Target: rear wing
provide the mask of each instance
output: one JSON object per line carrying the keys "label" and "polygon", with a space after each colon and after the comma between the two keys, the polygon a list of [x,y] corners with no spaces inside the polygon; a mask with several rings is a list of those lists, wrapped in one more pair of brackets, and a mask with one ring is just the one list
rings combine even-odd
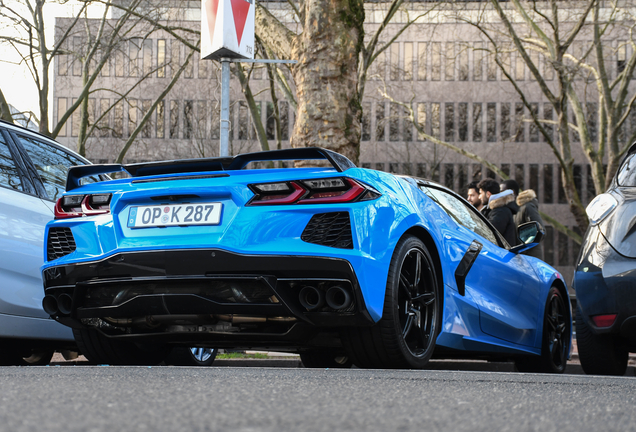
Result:
{"label": "rear wing", "polygon": [[306,147],[241,154],[234,157],[209,158],[177,160],[130,164],[101,164],[78,166],[71,167],[68,173],[66,191],[70,191],[79,187],[81,178],[118,172],[126,172],[133,177],[196,172],[240,170],[252,162],[295,160],[327,160],[339,172],[356,167],[354,163],[341,154],[326,149],[315,147]]}

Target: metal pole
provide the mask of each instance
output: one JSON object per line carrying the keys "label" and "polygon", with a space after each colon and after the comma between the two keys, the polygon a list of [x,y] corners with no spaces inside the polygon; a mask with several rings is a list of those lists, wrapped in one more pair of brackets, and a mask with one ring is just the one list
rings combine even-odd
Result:
{"label": "metal pole", "polygon": [[229,116],[230,94],[230,65],[231,59],[227,58],[221,58],[222,72],[221,107],[220,126],[220,143],[219,156],[222,157],[229,156],[229,138],[230,120]]}

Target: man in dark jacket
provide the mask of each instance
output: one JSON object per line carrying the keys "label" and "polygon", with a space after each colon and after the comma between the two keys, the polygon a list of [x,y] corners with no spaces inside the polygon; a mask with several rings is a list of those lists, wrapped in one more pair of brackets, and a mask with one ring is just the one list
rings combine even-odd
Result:
{"label": "man in dark jacket", "polygon": [[[539,213],[538,206],[538,201],[536,197],[536,194],[531,188],[520,192],[518,183],[514,180],[506,180],[500,184],[501,191],[508,190],[508,189],[512,190],[516,198],[516,202],[519,207],[519,211],[514,216],[514,220],[517,227],[525,222],[536,221],[544,228],[544,223]],[[540,244],[523,253],[543,260],[543,245]]]}
{"label": "man in dark jacket", "polygon": [[487,205],[482,209],[482,213],[503,236],[512,247],[519,243],[516,232],[516,226],[514,220],[514,215],[518,212],[519,208],[515,201],[514,195],[511,190],[500,192],[500,185],[493,179],[488,178],[481,181],[478,185],[480,192],[480,200]]}

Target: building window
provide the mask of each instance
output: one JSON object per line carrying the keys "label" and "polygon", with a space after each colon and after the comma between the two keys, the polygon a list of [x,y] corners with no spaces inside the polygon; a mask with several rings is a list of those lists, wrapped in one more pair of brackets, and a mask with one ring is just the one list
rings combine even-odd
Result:
{"label": "building window", "polygon": [[138,122],[138,105],[136,99],[129,99],[128,102],[129,106],[128,107],[128,127],[127,136],[130,137],[135,130],[137,126]]}
{"label": "building window", "polygon": [[545,226],[546,233],[545,238],[543,243],[544,247],[544,258],[547,263],[554,266],[554,230],[552,226]]}
{"label": "building window", "polygon": [[162,39],[157,41],[157,66],[158,68],[157,73],[157,77],[162,78],[166,76],[165,72],[166,54],[166,40]]}
{"label": "building window", "polygon": [[376,123],[375,129],[376,141],[385,141],[385,103],[376,103],[375,112],[375,125]]}
{"label": "building window", "polygon": [[496,103],[488,103],[487,106],[486,123],[487,142],[497,142],[496,114]]}
{"label": "building window", "polygon": [[402,135],[403,137],[403,141],[408,142],[413,141],[413,123],[410,117],[410,110],[405,107],[402,107],[402,117],[403,119],[402,123],[403,131]]}
{"label": "building window", "polygon": [[475,42],[473,48],[473,81],[479,81],[483,80],[483,75],[484,53],[483,42]]}
{"label": "building window", "polygon": [[529,189],[532,189],[535,193],[537,196],[538,201],[539,199],[539,165],[537,164],[530,164],[529,167]]}
{"label": "building window", "polygon": [[547,120],[544,124],[544,128],[549,139],[553,141],[553,130],[554,130],[552,122],[553,120],[553,106],[549,103],[544,103],[544,120]]}
{"label": "building window", "polygon": [[68,55],[58,55],[57,58],[58,65],[57,70],[59,76],[66,76],[68,73]]}
{"label": "building window", "polygon": [[207,108],[207,101],[201,100],[197,101],[196,120],[196,139],[202,140],[207,138],[207,121],[208,117]]}
{"label": "building window", "polygon": [[473,103],[473,142],[481,142],[482,140],[483,129],[482,112],[482,103]]}
{"label": "building window", "polygon": [[198,67],[198,73],[197,77],[200,79],[207,79],[208,77],[208,69],[210,62],[209,60],[201,59],[197,57]]}
{"label": "building window", "polygon": [[502,173],[509,177],[510,177],[510,164],[506,163],[502,163],[501,165],[501,169]]}
{"label": "building window", "polygon": [[507,141],[510,137],[510,117],[511,103],[501,103],[501,117],[500,126],[501,130],[500,132],[502,141]]}
{"label": "building window", "polygon": [[567,235],[561,232],[558,232],[558,266],[565,266],[570,264],[569,255],[569,239]]}
{"label": "building window", "polygon": [[543,167],[543,203],[550,204],[554,203],[553,192],[553,164],[545,164]]}
{"label": "building window", "polygon": [[489,44],[489,49],[487,59],[487,81],[493,81],[497,80],[497,73],[498,65],[496,64],[495,57],[496,53],[495,52],[495,47],[491,44]]}
{"label": "building window", "polygon": [[276,123],[274,108],[274,104],[268,101],[266,104],[266,135],[268,140],[273,140],[277,138],[275,132],[276,128],[275,121]]}
{"label": "building window", "polygon": [[468,182],[468,165],[466,164],[459,164],[457,165],[458,171],[457,175],[458,181],[458,187],[457,191],[461,194],[464,194],[466,186],[467,186]]}
{"label": "building window", "polygon": [[517,182],[521,191],[525,189],[525,169],[524,164],[515,164],[515,172],[514,177]]}
{"label": "building window", "polygon": [[193,110],[194,104],[192,100],[185,100],[184,103],[183,121],[184,125],[183,136],[184,139],[189,139],[193,138]]}
{"label": "building window", "polygon": [[520,102],[515,103],[515,142],[525,142],[525,138],[524,115],[524,104]]}
{"label": "building window", "polygon": [[578,164],[574,164],[573,167],[573,177],[575,188],[579,197],[579,199],[582,199],[582,186],[583,178],[582,165]]}
{"label": "building window", "polygon": [[157,104],[156,111],[156,138],[165,138],[165,103],[163,99]]}
{"label": "building window", "polygon": [[441,42],[431,42],[431,81],[440,81],[441,79]]}
{"label": "building window", "polygon": [[390,45],[390,80],[395,81],[399,79],[400,72],[399,63],[399,47],[400,49],[399,43],[395,42]]}
{"label": "building window", "polygon": [[376,163],[375,165],[375,169],[381,171],[385,171],[385,164],[383,163]]}
{"label": "building window", "polygon": [[525,78],[525,68],[526,70],[525,62],[520,52],[517,51],[515,54],[515,80],[519,81],[523,81]]}
{"label": "building window", "polygon": [[625,69],[626,63],[626,45],[625,41],[619,41],[618,43],[617,54],[616,53],[617,59],[617,74],[618,74],[622,73]]}
{"label": "building window", "polygon": [[431,103],[431,135],[435,138],[440,139],[440,135],[441,119],[440,120],[441,115],[440,111],[441,107],[441,103]]}
{"label": "building window", "polygon": [[73,42],[73,47],[74,55],[72,67],[72,72],[73,76],[81,76],[82,72],[82,59],[83,55],[82,38],[77,36],[72,38]]}
{"label": "building window", "polygon": [[539,142],[539,130],[534,120],[535,118],[538,119],[538,113],[539,107],[538,103],[530,103],[530,108],[532,115],[532,120],[529,124],[529,142]]}
{"label": "building window", "polygon": [[[63,116],[66,112],[68,108],[67,105],[67,98],[58,98],[57,101],[57,123],[59,124]],[[60,128],[60,132],[58,134],[59,137],[63,137],[67,136],[67,124],[65,124]]]}
{"label": "building window", "polygon": [[[115,52],[115,76],[118,77],[123,77],[125,72],[124,69],[124,52],[121,50],[119,50]],[[123,48],[121,49],[125,49],[125,44]]]}
{"label": "building window", "polygon": [[[80,125],[80,111],[79,106],[73,113],[71,117],[72,117],[71,130],[71,136],[76,137],[78,136]],[[77,98],[73,98],[72,101],[72,105],[76,104]]]}
{"label": "building window", "polygon": [[170,61],[171,67],[171,75],[173,79],[179,69],[180,64],[180,44],[177,40],[173,39],[171,41],[171,51],[170,55],[171,55]]}
{"label": "building window", "polygon": [[453,103],[445,103],[445,140],[448,142],[455,142],[455,112]]}
{"label": "building window", "polygon": [[421,178],[425,178],[426,176],[426,163],[417,163],[416,166],[416,176]]}
{"label": "building window", "polygon": [[421,102],[417,104],[417,112],[418,134],[418,141],[426,141],[422,133],[422,132],[426,132],[426,104]]}
{"label": "building window", "polygon": [[385,76],[386,64],[386,51],[382,51],[376,58],[372,65],[372,79],[377,80],[383,80]]}
{"label": "building window", "polygon": [[558,180],[558,203],[561,204],[567,204],[567,200],[563,182],[563,171],[561,167],[559,167]]}
{"label": "building window", "polygon": [[586,193],[587,191],[586,202],[590,203],[589,202],[596,196],[596,190],[592,173],[592,169],[589,163],[586,167]]}
{"label": "building window", "polygon": [[132,38],[129,42],[129,76],[134,77],[140,76],[139,63],[140,54],[141,48],[141,38]]}
{"label": "building window", "polygon": [[[598,138],[598,129],[597,125],[598,111],[598,104],[594,102],[586,103],[586,116],[588,131],[590,138],[591,142],[596,142]],[[632,109],[630,113],[632,135],[635,131],[636,133],[635,127],[634,120],[636,120],[636,111]]]}
{"label": "building window", "polygon": [[418,42],[418,64],[417,68],[418,72],[417,79],[424,82],[427,78],[427,43],[423,42]]}
{"label": "building window", "polygon": [[389,162],[389,172],[394,174],[398,174],[399,172],[399,163],[395,162],[391,162],[390,164]]}
{"label": "building window", "polygon": [[238,140],[248,140],[248,109],[247,105],[245,101],[239,101],[239,107],[238,116],[239,114],[238,123]]}
{"label": "building window", "polygon": [[179,101],[173,99],[170,103],[170,128],[169,135],[171,139],[179,139]]}
{"label": "building window", "polygon": [[472,164],[472,181],[476,181],[478,182],[482,180],[483,174],[482,176],[483,170],[483,169],[481,164]]}
{"label": "building window", "polygon": [[361,141],[371,141],[371,111],[372,107],[371,103],[366,102],[362,104],[362,112],[361,135]]}
{"label": "building window", "polygon": [[554,79],[554,68],[553,68],[551,60],[547,57],[543,56],[543,76],[545,80],[550,81]]}
{"label": "building window", "polygon": [[100,137],[108,137],[110,134],[110,99],[100,99],[100,118],[98,123],[97,128]]}
{"label": "building window", "polygon": [[469,45],[464,42],[458,44],[459,49],[458,56],[458,81],[467,81],[469,76]]}
{"label": "building window", "polygon": [[400,140],[400,135],[399,124],[401,108],[398,104],[394,103],[390,103],[389,106],[390,111],[389,126],[389,141],[395,142]]}
{"label": "building window", "polygon": [[279,111],[281,127],[281,141],[285,141],[289,140],[289,106],[288,102],[284,101],[279,101]]}
{"label": "building window", "polygon": [[413,54],[414,56],[413,47],[413,42],[406,42],[402,45],[404,45],[404,69],[403,80],[409,81],[413,80],[413,69],[414,63]]}
{"label": "building window", "polygon": [[458,137],[457,137],[460,142],[464,142],[468,141],[468,104],[465,102],[461,102],[457,104],[457,129]]}
{"label": "building window", "polygon": [[113,109],[114,113],[114,118],[112,136],[116,138],[121,138],[123,135],[123,126],[124,118],[123,120],[124,115],[123,102],[119,101],[115,105]]}
{"label": "building window", "polygon": [[455,42],[445,42],[445,81],[453,81],[455,78]]}
{"label": "building window", "polygon": [[[149,112],[152,105],[153,100],[143,100],[141,106],[142,110],[141,115],[141,120],[143,120],[148,112]],[[142,131],[142,138],[150,138],[152,131],[152,122],[149,120],[144,123]]]}
{"label": "building window", "polygon": [[452,190],[454,189],[454,179],[455,181],[454,165],[452,164],[444,164],[444,185],[448,188]]}
{"label": "building window", "polygon": [[143,43],[143,67],[144,75],[148,77],[151,73],[153,68],[153,39],[146,39]]}

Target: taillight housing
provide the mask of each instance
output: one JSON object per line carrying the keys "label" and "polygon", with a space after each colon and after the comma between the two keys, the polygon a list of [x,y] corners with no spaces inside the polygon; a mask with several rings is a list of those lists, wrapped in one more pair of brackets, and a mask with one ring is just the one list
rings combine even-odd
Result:
{"label": "taillight housing", "polygon": [[106,214],[110,213],[110,202],[113,194],[90,194],[88,195],[68,195],[64,196],[57,201],[54,210],[55,219],[61,219]]}
{"label": "taillight housing", "polygon": [[299,180],[271,183],[251,184],[247,186],[256,194],[247,205],[273,205],[296,204],[316,204],[343,203],[372,200],[382,196],[379,192],[371,187],[355,180],[343,177],[329,178],[305,180]]}

